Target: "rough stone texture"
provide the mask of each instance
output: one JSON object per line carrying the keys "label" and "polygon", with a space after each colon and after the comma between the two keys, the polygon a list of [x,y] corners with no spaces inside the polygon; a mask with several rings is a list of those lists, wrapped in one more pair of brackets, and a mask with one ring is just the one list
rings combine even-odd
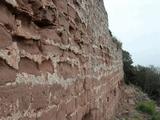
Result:
{"label": "rough stone texture", "polygon": [[107,14],[105,11],[102,0],[2,0],[0,3],[0,120],[109,120],[114,115],[121,92],[120,92],[123,80],[122,59],[122,52],[112,40],[108,28],[108,21]]}

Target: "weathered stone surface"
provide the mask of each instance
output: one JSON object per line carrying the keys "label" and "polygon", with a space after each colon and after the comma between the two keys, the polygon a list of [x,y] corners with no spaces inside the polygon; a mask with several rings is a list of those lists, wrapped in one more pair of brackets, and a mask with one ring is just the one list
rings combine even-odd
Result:
{"label": "weathered stone surface", "polygon": [[19,72],[24,73],[32,74],[37,75],[41,74],[40,73],[38,69],[38,68],[37,64],[33,61],[27,58],[21,58],[19,65]]}
{"label": "weathered stone surface", "polygon": [[60,76],[64,78],[65,79],[72,78],[76,78],[76,77],[78,74],[78,68],[76,66],[72,66],[72,64],[65,62],[61,62],[59,63],[58,63],[57,67],[57,71],[59,75]]}
{"label": "weathered stone surface", "polygon": [[1,18],[0,16],[0,24],[5,26],[8,30],[14,29],[15,27],[15,16],[13,15],[12,14],[7,8],[7,7],[1,4],[0,5],[1,9],[0,14]]}
{"label": "weathered stone surface", "polygon": [[7,65],[4,60],[0,59],[0,86],[5,84],[9,82],[13,82],[16,78],[16,70],[15,70]]}
{"label": "weathered stone surface", "polygon": [[12,44],[12,37],[11,36],[4,27],[0,26],[0,49],[4,48]]}
{"label": "weathered stone surface", "polygon": [[106,14],[102,0],[3,0],[0,4],[0,120],[110,120],[114,114],[121,95],[121,88],[123,80],[122,50],[113,42],[109,33],[107,13]]}

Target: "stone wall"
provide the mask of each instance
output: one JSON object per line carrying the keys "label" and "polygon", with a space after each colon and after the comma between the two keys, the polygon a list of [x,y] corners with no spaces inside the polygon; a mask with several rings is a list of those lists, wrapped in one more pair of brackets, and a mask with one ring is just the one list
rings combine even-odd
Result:
{"label": "stone wall", "polygon": [[120,95],[120,91],[123,79],[122,60],[122,52],[112,40],[108,28],[108,20],[102,0],[1,0],[0,5],[0,120],[107,120],[111,119],[115,111]]}

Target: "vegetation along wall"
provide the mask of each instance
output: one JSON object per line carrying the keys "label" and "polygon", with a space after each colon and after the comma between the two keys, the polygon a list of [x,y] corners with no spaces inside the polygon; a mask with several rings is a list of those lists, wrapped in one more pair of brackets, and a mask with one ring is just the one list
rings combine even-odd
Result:
{"label": "vegetation along wall", "polygon": [[120,90],[122,85],[123,77],[122,51],[115,42],[112,41],[112,38],[108,28],[108,18],[102,0],[1,0],[0,5],[0,120],[106,120],[111,119],[114,113],[120,97]]}

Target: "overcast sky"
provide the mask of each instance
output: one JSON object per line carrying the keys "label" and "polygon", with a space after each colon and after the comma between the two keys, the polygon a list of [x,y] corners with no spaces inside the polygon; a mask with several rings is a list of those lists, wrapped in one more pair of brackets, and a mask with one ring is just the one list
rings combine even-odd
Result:
{"label": "overcast sky", "polygon": [[109,26],[112,32],[123,44],[123,48],[130,52],[135,63],[135,64],[146,65],[151,65],[160,66],[160,0],[104,0],[105,6],[107,10],[109,18]]}

